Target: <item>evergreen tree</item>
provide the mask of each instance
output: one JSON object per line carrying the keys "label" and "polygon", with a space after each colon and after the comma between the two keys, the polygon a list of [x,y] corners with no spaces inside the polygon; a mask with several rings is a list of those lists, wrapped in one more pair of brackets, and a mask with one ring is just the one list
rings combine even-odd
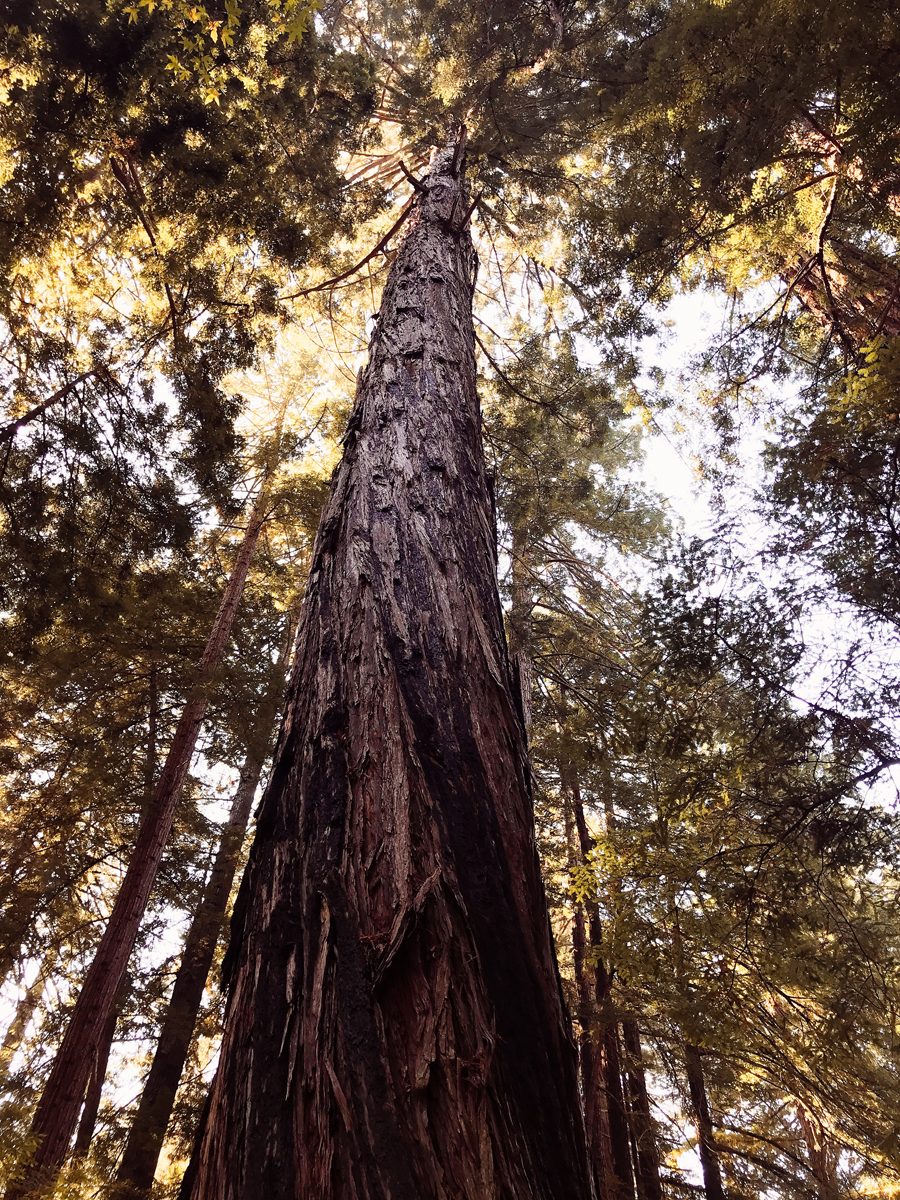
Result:
{"label": "evergreen tree", "polygon": [[238,906],[228,961],[231,991],[222,1056],[207,1117],[182,1193],[196,1196],[265,1184],[277,1194],[362,1195],[443,1189],[516,1195],[591,1194],[577,1107],[574,1065],[542,901],[533,834],[521,713],[514,705],[494,580],[494,534],[479,438],[471,315],[473,265],[460,141],[433,161],[409,232],[393,265],[312,565],[286,719]]}

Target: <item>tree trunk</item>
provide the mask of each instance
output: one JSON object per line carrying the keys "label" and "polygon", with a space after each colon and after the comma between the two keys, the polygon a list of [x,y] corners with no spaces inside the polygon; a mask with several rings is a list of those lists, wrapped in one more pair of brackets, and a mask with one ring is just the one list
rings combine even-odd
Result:
{"label": "tree trunk", "polygon": [[[630,1150],[629,1128],[622,1079],[618,1024],[608,1011],[612,977],[600,955],[602,942],[599,910],[595,900],[587,903],[589,937],[593,964],[586,964],[584,949],[585,936],[583,911],[576,914],[574,933],[575,964],[586,1034],[582,1041],[582,1081],[587,1131],[599,1191],[606,1197],[628,1198],[634,1196],[634,1178]],[[578,781],[570,780],[569,785],[582,862],[586,862],[593,847],[593,841],[588,830]]]}
{"label": "tree trunk", "polygon": [[531,588],[529,584],[525,536],[519,528],[515,528],[512,535],[511,592],[509,651],[514,681],[519,690],[524,721],[527,735],[532,723],[532,694],[534,675],[532,659],[528,643],[527,630],[533,606]]}
{"label": "tree trunk", "polygon": [[82,1158],[87,1156],[93,1136],[97,1120],[108,1063],[118,1018],[125,1001],[129,985],[127,971],[123,977],[114,1005],[108,1016],[97,1050],[73,1149],[73,1155]]}
{"label": "tree trunk", "polygon": [[822,327],[834,330],[855,357],[863,346],[880,333],[891,337],[900,335],[900,272],[892,263],[835,236],[827,241],[828,254],[819,261],[810,260],[803,271],[786,265],[781,274],[782,280],[792,286],[793,293]]}
{"label": "tree trunk", "polygon": [[663,1200],[659,1170],[659,1157],[655,1130],[650,1111],[639,1031],[635,1021],[627,1020],[622,1023],[623,1042],[626,1058],[626,1074],[629,1120],[633,1140],[638,1200]]}
{"label": "tree trunk", "polygon": [[13,1020],[7,1030],[0,1048],[0,1089],[8,1077],[12,1061],[23,1040],[25,1034],[43,995],[49,977],[59,956],[57,947],[50,947],[34,981],[17,1004]]}
{"label": "tree trunk", "polygon": [[469,234],[460,145],[437,155],[415,201],[410,229],[394,261],[314,553],[285,720],[234,918],[226,967],[231,991],[221,1056],[208,1113],[182,1193],[203,1200],[265,1196],[267,1200],[586,1199],[593,1195],[580,1118],[574,1054],[554,956],[535,843],[527,758],[503,632],[496,580],[495,538],[480,435],[471,311],[475,258]]}
{"label": "tree trunk", "polygon": [[726,1195],[723,1187],[711,1113],[708,1101],[699,1047],[685,1041],[685,1058],[687,1079],[698,1131],[698,1147],[704,1179],[704,1189],[708,1200],[726,1200]]}
{"label": "tree trunk", "polygon": [[136,845],[99,946],[71,1014],[66,1031],[36,1111],[30,1132],[37,1137],[37,1147],[17,1181],[8,1187],[5,1200],[18,1200],[53,1179],[65,1160],[102,1036],[128,961],[173,822],[207,704],[207,690],[222,657],[244,587],[250,563],[263,524],[262,505],[259,501],[250,518],[242,545],[199,667],[197,683],[181,715],[150,806],[139,829]]}
{"label": "tree trunk", "polygon": [[123,1186],[123,1193],[149,1191],[153,1180],[222,926],[257,785],[282,697],[285,673],[294,625],[289,620],[278,666],[280,670],[262,705],[254,736],[244,762],[228,819],[202,899],[185,940],[183,954],[153,1060],[117,1174],[117,1183]]}
{"label": "tree trunk", "polygon": [[578,1042],[584,1116],[589,1153],[597,1195],[606,1199],[617,1191],[616,1173],[610,1132],[608,1106],[605,1086],[600,1067],[602,1051],[594,1036],[597,1028],[596,997],[596,982],[592,968],[586,962],[587,939],[584,904],[577,900],[574,907],[572,934],[574,971],[578,993],[578,1017],[581,1030]]}

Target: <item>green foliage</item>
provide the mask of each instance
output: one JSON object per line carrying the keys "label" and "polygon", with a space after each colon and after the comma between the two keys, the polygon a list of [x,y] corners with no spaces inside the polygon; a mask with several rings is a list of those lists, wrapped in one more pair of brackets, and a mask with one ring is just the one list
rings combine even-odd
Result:
{"label": "green foliage", "polygon": [[897,572],[900,561],[896,527],[898,452],[898,387],[900,383],[900,358],[897,338],[881,338],[865,349],[864,365],[833,386],[828,403],[802,416],[768,452],[775,475],[771,501],[783,531],[777,551],[814,559],[832,587],[858,607],[870,623],[885,622],[896,629],[900,613],[898,609]]}
{"label": "green foliage", "polygon": [[694,551],[633,610],[633,640],[623,661],[596,655],[589,675],[584,648],[575,670],[560,659],[534,741],[545,806],[562,806],[573,775],[593,816],[595,847],[585,865],[572,865],[571,852],[547,847],[550,869],[562,873],[558,904],[595,900],[603,922],[600,957],[617,976],[613,1001],[620,1015],[639,1019],[653,1051],[658,1090],[688,1110],[680,1048],[686,1042],[703,1048],[707,1083],[720,1119],[719,1150],[730,1186],[740,1194],[771,1186],[804,1190],[796,1159],[798,1105],[816,1114],[836,1150],[848,1155],[843,1169],[847,1186],[896,1186],[896,1164],[881,1148],[897,1121],[894,1042],[897,882],[894,870],[897,817],[864,790],[897,759],[890,731],[837,706],[799,706],[792,695],[803,660],[792,612],[764,593],[723,588],[734,566],[717,578],[710,546]]}

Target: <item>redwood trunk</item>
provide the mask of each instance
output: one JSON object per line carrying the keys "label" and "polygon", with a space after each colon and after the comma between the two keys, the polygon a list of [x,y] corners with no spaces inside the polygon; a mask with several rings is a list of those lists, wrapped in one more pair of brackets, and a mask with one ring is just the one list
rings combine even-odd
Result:
{"label": "redwood trunk", "polygon": [[[612,976],[600,955],[602,936],[598,906],[594,900],[587,904],[589,923],[588,928],[593,964],[579,966],[576,950],[576,974],[581,973],[580,990],[588,1016],[589,1054],[582,1045],[582,1085],[584,1093],[588,1136],[593,1152],[595,1172],[601,1176],[600,1190],[606,1197],[634,1197],[634,1176],[631,1157],[629,1124],[622,1081],[621,1058],[617,1023],[608,1011]],[[571,781],[572,802],[582,861],[586,863],[594,842],[588,830],[578,781]],[[582,914],[580,938],[584,943],[584,919]]]}
{"label": "redwood trunk", "polygon": [[481,445],[471,309],[475,263],[458,149],[436,156],[392,269],[313,557],[285,720],[236,910],[226,968],[232,983],[219,1069],[184,1194],[199,1200],[456,1200],[584,1200],[593,1195],[581,1125],[574,1053],[557,973],[535,843],[528,763],[503,632],[495,569],[495,537]]}
{"label": "redwood trunk", "polygon": [[[618,1024],[607,1016],[604,1022],[601,1014],[601,1049],[600,1068],[602,1072],[602,1081],[606,1092],[608,1119],[616,1183],[615,1195],[623,1200],[630,1200],[635,1194],[630,1139],[630,1132],[624,1094]],[[609,982],[604,981],[605,972],[597,970],[597,986],[598,1004],[608,1001]]]}
{"label": "redwood trunk", "polygon": [[186,938],[181,961],[155,1053],[117,1175],[117,1182],[134,1191],[148,1191],[152,1184],[222,926],[251,808],[283,689],[285,665],[289,654],[292,626],[289,621],[279,666],[281,670],[260,714],[255,742],[247,753],[214,864],[201,901]]}
{"label": "redwood trunk", "polygon": [[823,256],[828,283],[826,287],[821,263],[810,263],[800,275],[786,266],[781,279],[792,285],[794,293],[819,324],[826,328],[833,328],[855,355],[878,334],[893,337],[900,335],[900,273],[893,264],[838,238],[829,238],[828,243],[829,256]]}
{"label": "redwood trunk", "polygon": [[629,1120],[635,1152],[635,1172],[639,1200],[662,1200],[662,1191],[659,1173],[659,1158],[655,1128],[651,1114],[644,1069],[640,1037],[637,1025],[632,1019],[622,1022],[623,1041],[626,1058],[626,1073],[629,1115]]}
{"label": "redwood trunk", "polygon": [[87,1155],[92,1141],[98,1115],[107,1068],[119,1014],[126,998],[128,987],[128,973],[123,978],[115,1002],[106,1022],[98,1047],[73,1148],[73,1155],[83,1157]]}
{"label": "redwood trunk", "polygon": [[71,1014],[66,1031],[36,1110],[31,1132],[39,1141],[19,1180],[8,1187],[5,1200],[18,1200],[53,1179],[65,1160],[106,1025],[131,952],[173,822],[207,704],[206,692],[228,639],[262,524],[261,504],[251,514],[244,540],[200,664],[197,684],[182,713],[150,806],[139,830],[136,845],[99,946]]}
{"label": "redwood trunk", "polygon": [[690,1094],[698,1129],[698,1148],[703,1174],[705,1192],[708,1200],[726,1200],[726,1195],[723,1187],[710,1107],[708,1101],[699,1047],[685,1042],[686,1071]]}

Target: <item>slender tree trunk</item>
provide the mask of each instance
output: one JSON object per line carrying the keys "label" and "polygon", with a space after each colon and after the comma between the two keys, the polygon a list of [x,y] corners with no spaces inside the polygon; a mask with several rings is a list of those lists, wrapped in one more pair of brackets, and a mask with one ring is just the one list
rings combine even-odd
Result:
{"label": "slender tree trunk", "polygon": [[[704,1190],[708,1200],[727,1200],[723,1186],[711,1112],[706,1089],[700,1049],[682,1031],[687,1081],[698,1133],[698,1150],[704,1178]],[[669,877],[664,885],[668,895],[669,918],[671,923],[673,961],[676,981],[684,1003],[690,998],[690,988],[685,983],[685,960],[678,908],[676,903],[673,882]],[[667,840],[668,823],[663,814],[657,809],[658,825]]]}
{"label": "slender tree trunk", "polygon": [[279,670],[261,708],[256,729],[240,773],[239,782],[204,895],[185,940],[183,954],[153,1060],[117,1174],[117,1182],[123,1186],[123,1193],[149,1191],[153,1180],[225,915],[252,804],[283,693],[286,668],[294,625],[289,620],[278,666]]}
{"label": "slender tree trunk", "polygon": [[[661,1200],[662,1189],[659,1171],[659,1156],[656,1130],[650,1111],[639,1031],[635,1020],[625,1020],[622,1024],[625,1064],[627,1118],[632,1148],[634,1179],[638,1200]],[[617,828],[613,792],[613,782],[604,744],[602,798],[606,828],[609,833]],[[581,803],[578,796],[579,829],[583,846],[591,845]]]}
{"label": "slender tree trunk", "polygon": [[173,822],[207,704],[207,691],[225,648],[263,522],[261,501],[252,512],[242,545],[199,666],[197,683],[182,712],[149,808],[140,827],[134,851],[103,936],[70,1017],[66,1031],[38,1105],[31,1130],[39,1142],[18,1181],[8,1187],[5,1200],[19,1200],[52,1179],[65,1160],[102,1036],[128,961]]}
{"label": "slender tree trunk", "polygon": [[[617,1196],[628,1200],[635,1195],[634,1177],[631,1158],[630,1133],[623,1086],[618,1024],[608,1019],[601,1028],[601,1055],[600,1064],[607,1101],[608,1122],[612,1146]],[[600,993],[600,975],[598,971],[598,1001]],[[604,985],[608,995],[609,984]]]}
{"label": "slender tree trunk", "polygon": [[[581,974],[579,988],[587,1021],[588,1054],[582,1043],[582,1088],[585,1099],[587,1133],[593,1152],[595,1174],[601,1176],[599,1190],[607,1197],[627,1198],[634,1196],[634,1177],[631,1158],[628,1117],[622,1081],[621,1058],[617,1022],[609,1013],[612,976],[600,954],[602,941],[599,911],[595,901],[587,903],[589,938],[593,962],[589,967],[584,961],[584,951],[576,955],[576,975]],[[578,780],[568,780],[582,861],[587,861],[594,842],[588,830]],[[584,914],[575,926],[576,939],[584,944]]]}
{"label": "slender tree trunk", "polygon": [[509,652],[514,681],[520,693],[523,716],[527,733],[530,729],[532,722],[533,665],[527,635],[527,629],[533,606],[526,559],[526,540],[523,532],[518,527],[513,530],[511,574],[512,578],[510,620]]}
{"label": "slender tree trunk", "polygon": [[0,427],[0,445],[13,440],[18,430],[38,418],[51,407],[70,394],[78,386],[89,379],[107,373],[98,369],[93,369],[82,374],[64,386],[42,402],[12,421]]}
{"label": "slender tree trunk", "polygon": [[116,999],[107,1019],[97,1050],[73,1149],[73,1155],[83,1158],[87,1156],[93,1136],[97,1120],[108,1063],[118,1018],[127,996],[129,985],[128,972],[123,977]]}
{"label": "slender tree trunk", "polygon": [[698,1128],[698,1148],[704,1179],[704,1189],[708,1200],[726,1200],[726,1194],[723,1187],[711,1113],[703,1073],[700,1048],[688,1042],[684,1042],[686,1071],[692,1104]]}
{"label": "slender tree trunk", "polygon": [[35,979],[18,1003],[13,1019],[5,1034],[0,1050],[0,1089],[8,1077],[12,1061],[24,1038],[25,1034],[44,993],[47,982],[59,956],[59,950],[53,946],[47,953]]}
{"label": "slender tree trunk", "polygon": [[593,1194],[580,1119],[574,1052],[558,978],[536,850],[524,732],[515,701],[496,585],[495,539],[480,436],[471,311],[475,258],[469,234],[459,146],[435,157],[391,271],[328,505],[317,537],[283,728],[236,909],[226,967],[231,987],[221,1058],[206,1119],[182,1193],[203,1200],[264,1196],[269,1200],[413,1200],[456,1197],[502,1200],[585,1200]]}
{"label": "slender tree trunk", "polygon": [[[580,1028],[578,1043],[583,1106],[588,1147],[597,1194],[605,1199],[617,1192],[616,1170],[609,1124],[608,1102],[601,1067],[602,1050],[595,1038],[597,1032],[596,985],[593,969],[586,961],[587,935],[584,905],[580,900],[574,904],[572,933],[573,961],[578,997],[578,1017]],[[574,814],[569,787],[564,787],[566,798],[566,822],[568,836],[570,820],[574,826]],[[570,838],[570,869],[575,859]],[[580,848],[576,860],[583,860]]]}
{"label": "slender tree trunk", "polygon": [[622,1023],[623,1042],[625,1054],[629,1118],[635,1154],[635,1171],[637,1186],[638,1200],[662,1200],[662,1191],[659,1173],[659,1157],[655,1130],[650,1110],[639,1031],[635,1021],[627,1020]]}

